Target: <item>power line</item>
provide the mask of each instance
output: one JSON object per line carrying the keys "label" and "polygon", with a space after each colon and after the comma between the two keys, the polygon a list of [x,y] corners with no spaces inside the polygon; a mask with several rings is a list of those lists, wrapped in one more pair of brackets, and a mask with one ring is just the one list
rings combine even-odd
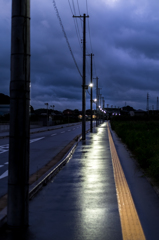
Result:
{"label": "power line", "polygon": [[71,5],[69,0],[68,0],[69,4],[72,14],[73,15],[74,15],[73,12]]}
{"label": "power line", "polygon": [[[79,42],[79,44],[82,50],[82,47],[80,43],[81,41],[80,31],[79,30],[78,23],[77,19],[74,19],[75,27],[77,35],[78,40]],[[76,11],[75,7],[74,0],[72,0],[73,10],[74,8],[74,14],[72,14],[76,16]]]}
{"label": "power line", "polygon": [[[90,44],[91,51],[93,54],[93,49],[92,44],[90,31],[90,27],[89,18],[88,21],[88,30],[89,34]],[[87,15],[89,15],[88,12],[88,0],[86,0],[86,7]],[[94,63],[93,63],[95,71],[95,75],[97,75],[96,72],[96,67],[95,60],[94,58]]]}
{"label": "power line", "polygon": [[53,4],[58,18],[59,20],[59,22],[60,24],[65,38],[69,49],[75,64],[78,71],[81,77],[82,77],[82,75],[80,71],[74,56],[70,45],[65,31],[63,26],[62,21],[57,8],[55,0],[53,0]]}
{"label": "power line", "polygon": [[[75,28],[78,40],[79,44],[79,45],[82,51],[81,41],[81,38],[80,33],[77,22],[77,19],[74,19]],[[71,5],[70,0],[68,0],[70,9],[73,16],[74,14],[73,10],[74,8],[74,10],[76,13],[75,8],[73,3],[73,9],[72,8]]]}
{"label": "power line", "polygon": [[79,4],[78,0],[77,1],[78,8],[79,14],[80,15],[81,15],[80,10]]}
{"label": "power line", "polygon": [[[78,12],[79,10],[79,15],[81,15],[80,11],[79,2],[78,0],[77,0]],[[80,19],[81,27],[82,28],[83,28],[82,25],[82,19]]]}

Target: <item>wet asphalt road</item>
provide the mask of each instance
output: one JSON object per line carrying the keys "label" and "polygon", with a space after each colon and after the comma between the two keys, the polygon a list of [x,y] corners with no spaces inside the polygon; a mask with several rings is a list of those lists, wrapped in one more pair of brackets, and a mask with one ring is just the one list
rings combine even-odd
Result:
{"label": "wet asphalt road", "polygon": [[11,231],[0,235],[0,239],[12,239],[18,237],[25,240],[34,240],[32,239],[43,240],[45,239],[50,240],[84,240],[97,240],[112,240],[116,239],[121,240],[122,238],[118,209],[113,172],[109,144],[108,136],[105,124],[98,128],[97,133],[89,133],[86,140],[80,142],[72,158],[58,174],[30,203],[30,225],[27,231],[20,234],[20,232],[14,233]]}
{"label": "wet asphalt road", "polygon": [[[65,127],[65,124],[63,128],[57,129],[50,131],[46,131],[38,133],[31,134],[30,137],[30,175],[34,173],[41,168],[46,164],[54,157],[71,141],[78,135],[82,132],[81,124],[77,123],[79,124],[76,124]],[[9,142],[9,138],[3,138],[5,139],[0,139],[0,197],[7,193],[8,173],[8,158]],[[90,122],[86,122],[86,130],[90,128]]]}
{"label": "wet asphalt road", "polygon": [[[0,230],[0,240],[11,240],[15,239],[32,240],[68,240],[104,240],[122,240],[122,235],[115,186],[107,131],[106,126],[107,122],[96,129],[97,133],[91,133],[87,134],[86,141],[80,141],[71,159],[48,185],[44,187],[30,203],[29,218],[29,227],[26,231]],[[147,240],[159,240],[159,198],[152,187],[149,181],[145,178],[144,174],[139,168],[135,161],[118,138],[113,132],[113,136],[118,153],[136,208]]]}

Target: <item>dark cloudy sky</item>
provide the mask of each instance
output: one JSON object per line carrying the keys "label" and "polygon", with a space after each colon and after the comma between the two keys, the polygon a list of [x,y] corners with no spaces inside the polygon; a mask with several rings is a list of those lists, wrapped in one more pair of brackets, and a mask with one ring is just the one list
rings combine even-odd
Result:
{"label": "dark cloudy sky", "polygon": [[[159,95],[159,0],[68,0],[56,0],[56,4],[67,36],[79,68],[82,74],[82,46],[81,42],[82,34],[82,20],[78,19],[78,26],[80,34],[80,40],[78,40],[75,26],[75,19],[73,19],[71,9],[74,13],[74,6],[77,15],[87,13],[89,14],[89,22],[87,18],[87,54],[91,53],[93,48],[94,59],[93,77],[99,76],[99,85],[102,95],[105,99],[105,104],[122,107],[126,104],[132,106],[137,109],[146,109],[146,102],[147,92],[150,96],[150,108],[154,107],[156,109],[157,98]],[[52,0],[31,0],[31,105],[35,108],[45,107],[44,103],[47,102],[51,105],[55,105],[55,109],[59,110],[63,110],[67,108],[73,109],[77,108],[81,111],[82,105],[81,101],[82,95],[82,80],[77,70],[69,50],[57,17]],[[11,11],[11,0],[0,0],[0,93],[9,94],[10,71],[10,53]],[[87,84],[90,80],[90,57],[87,57]],[[87,101],[86,108],[89,109],[89,94],[87,94]],[[70,1],[71,7],[69,6]]]}

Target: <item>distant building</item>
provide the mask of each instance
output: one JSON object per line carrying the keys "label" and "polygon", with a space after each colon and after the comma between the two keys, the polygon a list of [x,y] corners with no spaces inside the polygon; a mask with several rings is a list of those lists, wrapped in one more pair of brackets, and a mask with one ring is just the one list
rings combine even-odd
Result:
{"label": "distant building", "polygon": [[146,115],[146,112],[140,109],[136,110],[135,111],[135,116],[142,116]]}
{"label": "distant building", "polygon": [[69,116],[73,115],[73,111],[71,109],[67,109],[63,111],[63,114],[66,115],[71,115]]}
{"label": "distant building", "polygon": [[115,108],[111,107],[113,108],[104,108],[104,110],[106,113],[106,115],[107,119],[111,118],[113,116],[117,116],[121,114],[120,109],[119,108]]}

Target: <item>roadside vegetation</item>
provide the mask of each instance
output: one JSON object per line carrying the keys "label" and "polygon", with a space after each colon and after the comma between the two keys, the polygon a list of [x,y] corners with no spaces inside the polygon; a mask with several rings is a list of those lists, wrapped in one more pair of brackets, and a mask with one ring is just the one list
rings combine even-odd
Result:
{"label": "roadside vegetation", "polygon": [[157,185],[159,185],[159,119],[158,117],[154,118],[146,117],[142,118],[122,117],[116,117],[111,120],[111,127],[128,147],[134,156],[137,160],[139,164],[145,171],[146,175],[150,177],[154,180]]}

